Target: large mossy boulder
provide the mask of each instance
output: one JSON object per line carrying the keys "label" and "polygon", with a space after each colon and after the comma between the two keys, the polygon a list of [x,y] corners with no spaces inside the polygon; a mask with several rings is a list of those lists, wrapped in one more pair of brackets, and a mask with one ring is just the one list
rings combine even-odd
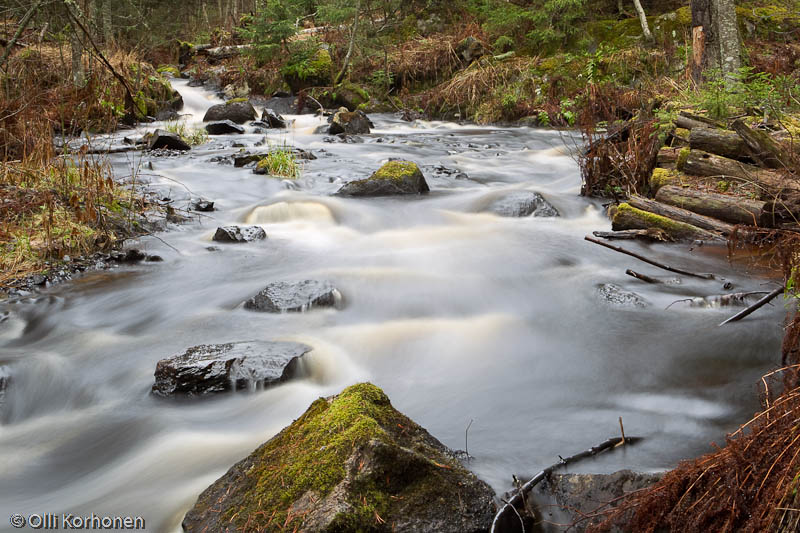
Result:
{"label": "large mossy boulder", "polygon": [[183,529],[188,532],[214,531],[219,532],[248,531],[355,532],[474,533],[488,531],[494,514],[492,489],[457,462],[447,448],[424,429],[393,408],[387,396],[375,385],[364,383],[349,387],[337,396],[315,401],[301,417],[237,464],[202,493],[183,521]]}
{"label": "large mossy boulder", "polygon": [[369,178],[354,181],[347,183],[338,190],[335,195],[346,196],[380,196],[397,195],[420,194],[429,192],[429,187],[420,169],[415,163],[408,161],[390,161],[385,164]]}
{"label": "large mossy boulder", "polygon": [[320,49],[311,55],[301,56],[292,60],[281,69],[281,73],[286,83],[295,95],[304,89],[311,87],[324,87],[332,85],[332,78],[333,62],[329,51],[325,49]]}
{"label": "large mossy boulder", "polygon": [[212,122],[229,120],[237,124],[241,124],[256,120],[257,116],[257,111],[247,99],[236,99],[223,104],[218,104],[210,107],[207,111],[203,119],[204,122]]}
{"label": "large mossy boulder", "polygon": [[362,88],[348,81],[346,81],[335,87],[332,95],[334,104],[346,108],[350,111],[355,111],[361,106],[370,102],[370,94]]}

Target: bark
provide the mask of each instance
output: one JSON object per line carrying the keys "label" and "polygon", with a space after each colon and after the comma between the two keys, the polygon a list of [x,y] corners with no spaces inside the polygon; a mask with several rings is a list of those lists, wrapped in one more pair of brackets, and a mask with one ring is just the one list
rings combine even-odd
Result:
{"label": "bark", "polygon": [[84,86],[85,82],[85,75],[83,67],[83,62],[82,58],[83,54],[83,47],[79,33],[80,30],[76,27],[74,27],[71,32],[70,36],[71,54],[71,64],[73,83],[75,87],[80,88]]}
{"label": "bark", "polygon": [[661,147],[657,156],[657,166],[661,168],[666,168],[675,169],[681,148]]}
{"label": "bark", "polygon": [[716,219],[668,204],[634,195],[627,201],[632,207],[671,219],[682,223],[689,224],[698,228],[718,233],[722,235],[729,235],[734,230],[734,226]]}
{"label": "bark", "polygon": [[716,35],[712,21],[712,0],[691,0],[692,26],[692,54],[691,75],[693,80],[699,84],[703,79],[703,72],[710,68],[718,68],[718,55],[715,51],[717,47]]}
{"label": "bark", "polygon": [[780,147],[767,133],[757,130],[751,129],[741,118],[733,122],[733,127],[735,131],[741,138],[748,148],[754,159],[761,165],[772,169],[790,168],[790,158]]}
{"label": "bark", "polygon": [[675,122],[677,127],[691,130],[695,127],[707,127],[724,129],[725,125],[712,119],[699,115],[692,114],[685,111],[681,111]]}
{"label": "bark", "polygon": [[756,184],[762,192],[762,198],[767,198],[778,195],[789,190],[800,190],[800,184],[786,179],[778,173],[734,160],[697,150],[692,150],[684,162],[679,161],[679,170],[692,175],[708,177],[716,177],[722,179],[736,179]]}
{"label": "bark", "polygon": [[770,222],[775,226],[785,224],[800,225],[800,192],[795,191],[786,194],[779,198],[768,200],[765,205],[764,210]]}
{"label": "bark", "polygon": [[765,202],[757,200],[752,200],[715,193],[706,192],[667,185],[659,189],[655,199],[659,202],[685,209],[698,214],[718,219],[733,224],[743,224],[763,227],[771,225],[765,209]]}
{"label": "bark", "polygon": [[334,81],[334,86],[340,84],[344,77],[347,71],[353,50],[357,33],[359,17],[360,17],[361,4],[361,0],[357,0],[355,10],[355,16],[351,33],[347,52],[343,64],[342,68]]}
{"label": "bark", "polygon": [[727,130],[712,129],[707,127],[699,127],[691,129],[689,143],[692,150],[700,150],[733,159],[737,159],[749,155],[750,152],[747,145],[744,141],[736,132]]}
{"label": "bark", "polygon": [[677,241],[695,240],[716,241],[723,240],[721,235],[684,222],[679,221],[654,213],[637,208],[628,203],[624,203],[612,209],[612,231],[643,229],[654,229],[662,231],[671,239]]}
{"label": "bark", "polygon": [[642,7],[640,0],[633,0],[634,6],[640,22],[645,39],[649,42],[653,41],[653,37],[649,27],[645,12]]}
{"label": "bark", "polygon": [[741,67],[741,51],[737,19],[734,0],[713,0],[714,11],[712,15],[715,19],[716,31],[719,49],[719,63],[724,75],[728,76],[737,72]]}

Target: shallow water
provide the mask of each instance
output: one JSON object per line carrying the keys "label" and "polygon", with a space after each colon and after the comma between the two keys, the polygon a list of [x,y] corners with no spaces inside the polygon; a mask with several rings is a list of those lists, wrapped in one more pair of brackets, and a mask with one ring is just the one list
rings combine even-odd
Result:
{"label": "shallow water", "polygon": [[[722,282],[683,278],[677,283],[651,287],[625,275],[626,267],[670,281],[674,276],[582,240],[592,230],[609,229],[601,204],[579,197],[580,173],[570,154],[581,140],[569,134],[525,128],[478,127],[439,122],[405,123],[387,115],[372,117],[377,129],[357,144],[328,143],[313,132],[323,119],[299,115],[289,131],[269,135],[269,142],[311,150],[319,159],[304,163],[303,177],[294,182],[276,180],[210,161],[214,156],[234,153],[233,141],[253,147],[264,135],[221,136],[181,157],[159,157],[138,153],[117,154],[111,159],[118,177],[148,181],[178,208],[199,196],[216,202],[217,209],[155,238],[143,237],[137,246],[166,260],[90,274],[38,296],[0,305],[11,317],[0,325],[0,361],[13,376],[0,424],[0,531],[12,530],[4,516],[44,512],[144,516],[151,531],[175,531],[199,493],[224,471],[301,414],[312,401],[363,380],[382,386],[396,406],[452,448],[464,449],[467,424],[470,467],[499,492],[510,489],[512,473],[522,477],[619,433],[618,417],[623,416],[626,434],[647,437],[641,444],[575,466],[578,471],[659,470],[707,450],[758,409],[757,378],[778,362],[783,307],[778,303],[724,329],[716,325],[736,310],[667,305],[678,299],[722,293]],[[256,393],[192,402],[161,401],[149,396],[156,361],[194,345],[251,339],[301,341],[315,348],[306,361],[311,377]],[[331,279],[343,294],[343,309],[279,315],[246,312],[239,304],[273,280]],[[425,197],[366,199],[330,197],[344,181],[367,176],[389,158],[408,158],[420,164],[433,192]],[[762,284],[724,262],[724,256],[675,246],[622,245],[690,270],[716,272],[741,290],[763,290]],[[480,212],[494,200],[515,189],[541,192],[561,213],[562,217],[509,219]],[[270,236],[267,241],[208,249],[216,226],[236,223],[260,224]],[[643,308],[614,307],[600,297],[597,288],[607,282],[635,291],[650,304]],[[213,101],[204,93],[178,82],[194,125]]]}

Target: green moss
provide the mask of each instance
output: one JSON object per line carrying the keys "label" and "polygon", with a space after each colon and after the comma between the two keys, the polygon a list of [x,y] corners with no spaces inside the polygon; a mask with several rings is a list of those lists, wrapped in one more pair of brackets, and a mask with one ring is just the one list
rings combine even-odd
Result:
{"label": "green moss", "polygon": [[421,171],[415,163],[408,161],[390,161],[385,164],[368,179],[387,180],[402,180],[417,173],[421,173]]}
{"label": "green moss", "polygon": [[691,225],[675,221],[666,217],[641,210],[631,206],[627,203],[623,203],[618,206],[613,216],[612,222],[614,229],[646,229],[653,228],[662,229],[674,238],[679,238],[690,237],[697,234],[698,229]]}
{"label": "green moss", "polygon": [[653,194],[661,188],[662,186],[674,183],[679,180],[679,173],[671,169],[659,168],[655,168],[649,181],[650,192]]}
{"label": "green moss", "polygon": [[234,98],[229,100],[225,102],[227,104],[225,105],[231,104],[249,102],[249,99],[245,97],[242,97],[238,98]]}
{"label": "green moss", "polygon": [[168,73],[177,78],[181,76],[180,71],[176,66],[170,65],[163,65],[158,67],[157,72],[161,74]]}
{"label": "green moss", "polygon": [[679,152],[678,157],[676,163],[676,168],[681,171],[682,171],[687,161],[691,151],[689,147],[683,147]]}

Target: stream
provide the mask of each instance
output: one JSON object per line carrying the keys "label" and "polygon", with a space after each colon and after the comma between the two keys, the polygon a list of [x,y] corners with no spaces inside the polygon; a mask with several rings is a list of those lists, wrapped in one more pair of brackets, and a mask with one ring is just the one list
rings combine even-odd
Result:
{"label": "stream", "polygon": [[[333,394],[356,382],[369,381],[383,388],[395,406],[453,449],[467,449],[474,458],[468,466],[499,493],[510,489],[512,473],[522,478],[619,433],[618,416],[623,418],[626,434],[646,437],[642,443],[575,465],[574,471],[661,470],[707,451],[758,410],[758,379],[779,361],[784,309],[780,300],[734,325],[716,326],[739,309],[668,307],[675,300],[722,293],[725,280],[739,290],[770,290],[763,281],[726,262],[725,251],[674,245],[621,244],[665,263],[725,278],[711,281],[675,276],[583,240],[584,235],[611,227],[600,203],[580,197],[580,171],[572,155],[581,142],[578,134],[519,127],[491,127],[422,121],[407,123],[389,114],[371,116],[376,128],[357,143],[327,142],[313,131],[326,119],[302,114],[289,130],[268,130],[268,143],[309,149],[318,159],[304,162],[303,176],[294,182],[262,176],[212,160],[236,152],[235,142],[254,152],[265,134],[222,135],[178,157],[158,157],[143,152],[116,153],[109,158],[117,177],[145,182],[182,209],[198,196],[215,202],[217,210],[132,244],[165,260],[93,272],[30,296],[0,303],[0,370],[13,376],[0,415],[0,531],[13,531],[6,517],[14,513],[60,513],[143,516],[150,531],[180,531],[180,522],[201,491],[237,462],[303,413],[314,399]],[[170,401],[150,396],[156,362],[194,345],[256,339],[299,341],[314,347],[306,361],[309,377],[258,392],[190,401]],[[343,308],[286,314],[252,313],[240,304],[272,281],[328,279],[343,293]],[[392,157],[418,162],[433,192],[420,197],[346,198],[331,196],[345,181],[368,176]],[[556,218],[505,218],[482,212],[494,201],[518,189],[540,192],[562,215]],[[270,238],[246,244],[211,243],[218,225],[261,224]],[[184,96],[188,124],[198,128],[205,109],[219,100],[180,79],[173,84]],[[637,293],[649,304],[644,307],[617,306],[605,300],[597,289],[608,282]],[[651,286],[625,275],[627,267],[671,282]]]}

